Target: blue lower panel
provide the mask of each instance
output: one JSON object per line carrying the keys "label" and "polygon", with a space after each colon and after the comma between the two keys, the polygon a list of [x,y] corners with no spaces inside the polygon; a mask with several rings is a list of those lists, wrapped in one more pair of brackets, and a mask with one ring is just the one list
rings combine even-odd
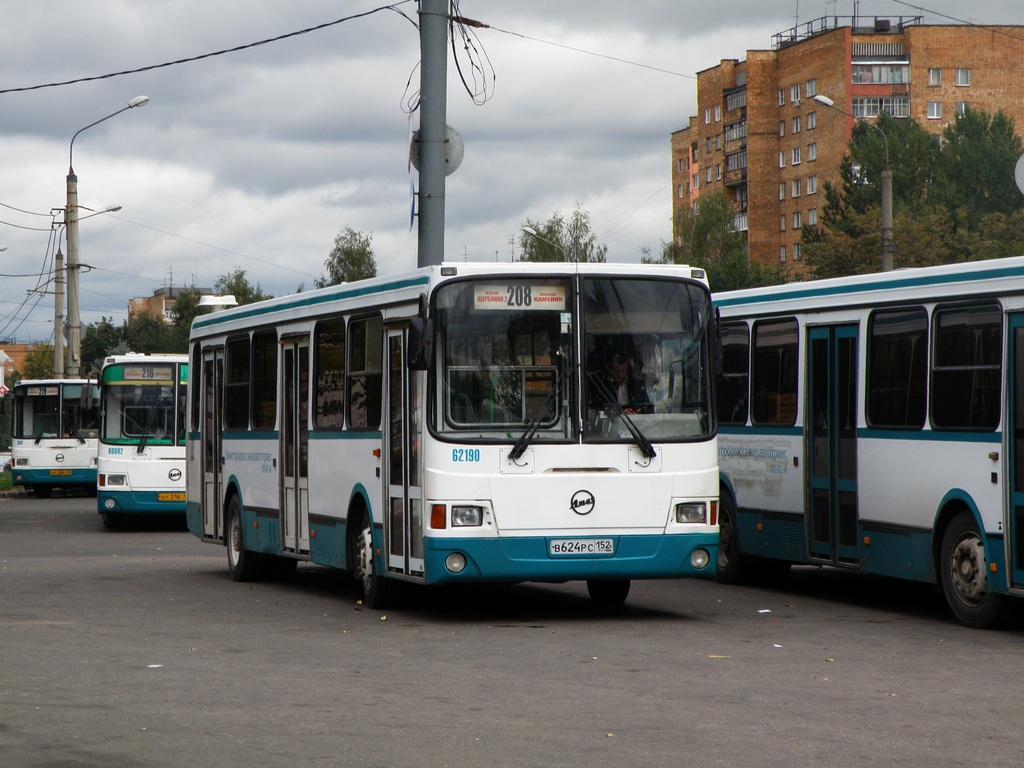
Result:
{"label": "blue lower panel", "polygon": [[[158,500],[158,492],[152,491],[128,491],[112,492],[98,488],[97,496],[98,506],[98,512],[102,514],[185,514],[186,504],[185,500],[175,501],[164,501]],[[108,505],[108,501],[113,503]]]}
{"label": "blue lower panel", "polygon": [[[559,581],[597,579],[642,579],[688,577],[713,578],[716,570],[718,547],[718,534],[692,534],[688,535],[642,535],[614,536],[615,554],[611,556],[549,556],[549,542],[553,537],[522,537],[491,539],[463,538],[425,538],[425,560],[426,582],[430,584],[489,581]],[[444,563],[448,555],[456,552],[465,555],[467,567],[458,574],[450,574]],[[690,564],[691,553],[698,548],[708,551],[709,564],[699,571]]]}
{"label": "blue lower panel", "polygon": [[60,487],[67,486],[95,486],[97,481],[97,469],[93,468],[76,468],[70,470],[70,474],[58,475],[51,475],[48,469],[14,469],[12,476],[12,484],[23,485],[31,487],[44,486]]}

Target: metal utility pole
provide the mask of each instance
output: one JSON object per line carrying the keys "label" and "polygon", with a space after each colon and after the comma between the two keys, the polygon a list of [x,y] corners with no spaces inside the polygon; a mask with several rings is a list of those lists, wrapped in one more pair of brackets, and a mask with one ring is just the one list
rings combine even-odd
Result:
{"label": "metal utility pole", "polygon": [[419,194],[418,267],[440,264],[444,259],[445,215],[445,160],[448,0],[420,0],[419,18],[420,22],[421,66],[419,146]]}

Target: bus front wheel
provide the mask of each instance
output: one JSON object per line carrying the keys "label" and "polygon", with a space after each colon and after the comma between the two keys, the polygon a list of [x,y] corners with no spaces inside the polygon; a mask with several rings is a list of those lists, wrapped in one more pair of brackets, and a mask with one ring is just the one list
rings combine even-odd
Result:
{"label": "bus front wheel", "polygon": [[946,530],[942,540],[940,560],[941,582],[944,595],[953,614],[965,625],[976,628],[996,627],[1003,621],[1008,610],[1008,597],[989,591],[987,581],[989,575],[983,541],[973,517],[969,512],[963,511],[954,518]]}
{"label": "bus front wheel", "polygon": [[716,574],[716,578],[720,583],[731,584],[743,583],[748,576],[748,569],[745,565],[739,550],[739,539],[737,513],[735,505],[731,497],[723,491],[720,496],[718,520],[719,528],[719,543]]}
{"label": "bus front wheel", "polygon": [[231,499],[228,507],[225,540],[230,574],[233,580],[242,582],[255,580],[259,575],[259,554],[245,549],[243,536],[241,512],[241,506],[237,496]]}
{"label": "bus front wheel", "polygon": [[370,518],[367,513],[363,518],[356,543],[354,563],[355,576],[362,588],[364,605],[372,609],[382,609],[386,607],[389,600],[392,584],[384,577],[377,573]]}

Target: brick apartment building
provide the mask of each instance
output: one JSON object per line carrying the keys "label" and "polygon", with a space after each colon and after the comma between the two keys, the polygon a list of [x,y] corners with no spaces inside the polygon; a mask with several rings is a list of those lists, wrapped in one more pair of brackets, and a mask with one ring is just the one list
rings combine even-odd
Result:
{"label": "brick apartment building", "polygon": [[700,197],[720,191],[734,204],[736,228],[747,233],[749,259],[764,263],[783,262],[797,278],[802,274],[800,246],[801,226],[817,224],[825,203],[823,182],[839,183],[839,166],[856,120],[811,99],[817,93],[832,99],[837,107],[871,122],[881,111],[917,121],[937,139],[958,113],[969,106],[993,114],[1000,109],[1013,119],[1019,135],[1024,129],[1024,69],[1020,65],[1024,27],[936,26],[920,24],[920,18],[826,17],[775,35],[771,50],[748,50],[744,61],[728,59],[697,74],[697,115],[671,136],[674,222],[680,212],[699,204]]}
{"label": "brick apartment building", "polygon": [[[128,318],[132,319],[142,315],[151,315],[159,317],[168,323],[174,321],[172,312],[178,297],[186,287],[162,287],[154,291],[151,297],[136,297],[129,300],[128,309]],[[212,288],[199,288],[200,295],[212,294]]]}

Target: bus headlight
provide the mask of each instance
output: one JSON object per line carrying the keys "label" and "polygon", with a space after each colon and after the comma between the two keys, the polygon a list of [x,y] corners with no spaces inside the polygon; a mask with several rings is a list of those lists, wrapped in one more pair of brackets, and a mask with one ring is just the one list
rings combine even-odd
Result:
{"label": "bus headlight", "polygon": [[466,559],[463,554],[456,552],[448,555],[445,560],[445,566],[449,572],[456,574],[461,572],[466,566]]}
{"label": "bus headlight", "polygon": [[675,504],[675,521],[678,523],[690,523],[703,524],[707,522],[706,504],[703,502],[689,502]]}
{"label": "bus headlight", "polygon": [[710,561],[710,557],[708,551],[699,547],[691,553],[690,560],[691,564],[695,569],[700,570],[706,567]]}
{"label": "bus headlight", "polygon": [[106,474],[100,476],[100,481],[98,485],[108,487],[124,487],[127,483],[126,475],[122,474]]}
{"label": "bus headlight", "polygon": [[29,461],[28,458],[17,458],[15,461],[15,466],[24,467],[29,465]]}
{"label": "bus headlight", "polygon": [[483,508],[478,506],[452,506],[452,527],[481,526],[483,521]]}

